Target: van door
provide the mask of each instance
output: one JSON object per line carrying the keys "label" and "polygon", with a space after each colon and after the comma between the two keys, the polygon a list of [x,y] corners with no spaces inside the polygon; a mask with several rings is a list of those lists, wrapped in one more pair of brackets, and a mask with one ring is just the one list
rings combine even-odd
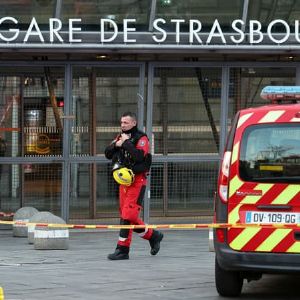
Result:
{"label": "van door", "polygon": [[[277,224],[300,224],[300,124],[295,122],[275,123],[259,123],[261,111],[252,113],[253,121],[238,127],[234,141],[229,183],[228,220],[229,224],[241,223],[254,224],[245,228],[232,228],[228,230],[228,242],[231,248],[240,251],[276,252],[300,252],[300,243],[294,229],[284,227]],[[262,223],[272,225],[268,227],[258,226]],[[240,118],[246,118],[244,113]]]}

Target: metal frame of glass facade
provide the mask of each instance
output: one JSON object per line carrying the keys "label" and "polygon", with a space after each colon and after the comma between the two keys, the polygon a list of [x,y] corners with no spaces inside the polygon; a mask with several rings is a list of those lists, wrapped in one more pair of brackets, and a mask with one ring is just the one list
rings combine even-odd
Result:
{"label": "metal frame of glass facade", "polygon": [[[138,67],[140,71],[139,84],[139,88],[140,95],[144,95],[145,79],[145,73],[146,67],[145,63],[105,63],[101,62],[97,63],[91,62],[34,62],[36,63],[9,61],[11,62],[0,63],[0,67],[11,66],[21,66],[29,68],[33,66],[61,66],[65,68],[65,88],[64,95],[65,99],[64,116],[63,121],[64,125],[63,130],[63,155],[55,157],[0,157],[0,164],[20,164],[31,163],[38,164],[58,162],[62,164],[62,183],[61,206],[61,214],[64,219],[69,219],[70,180],[70,166],[75,163],[85,164],[96,163],[102,164],[107,163],[106,159],[102,156],[96,156],[74,157],[70,154],[70,119],[67,118],[71,113],[72,83],[72,68],[80,66],[103,66],[112,68],[123,66]],[[231,68],[239,67],[252,68],[259,68],[278,67],[295,69],[296,77],[296,82],[300,83],[300,64],[296,63],[282,63],[230,62],[208,62],[204,63],[196,62],[173,63],[163,62],[152,62],[147,65],[147,101],[146,116],[144,116],[144,97],[140,98],[138,111],[140,119],[143,125],[146,118],[146,129],[151,141],[153,126],[152,122],[153,116],[153,96],[154,74],[155,68],[167,68],[174,67],[181,68],[196,67],[221,68],[222,72],[220,135],[220,146],[218,155],[203,155],[199,154],[193,155],[154,155],[154,162],[159,163],[165,163],[213,161],[219,162],[224,146],[228,126],[227,122],[229,90],[229,73]],[[146,192],[144,215],[145,221],[149,220],[150,212],[150,201],[151,195]]]}

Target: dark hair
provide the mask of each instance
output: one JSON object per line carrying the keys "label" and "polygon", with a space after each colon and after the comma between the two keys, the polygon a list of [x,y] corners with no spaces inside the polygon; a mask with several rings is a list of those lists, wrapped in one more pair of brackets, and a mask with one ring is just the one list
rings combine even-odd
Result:
{"label": "dark hair", "polygon": [[121,117],[125,117],[129,116],[130,117],[136,121],[137,121],[137,115],[135,113],[128,111],[129,112],[124,112]]}

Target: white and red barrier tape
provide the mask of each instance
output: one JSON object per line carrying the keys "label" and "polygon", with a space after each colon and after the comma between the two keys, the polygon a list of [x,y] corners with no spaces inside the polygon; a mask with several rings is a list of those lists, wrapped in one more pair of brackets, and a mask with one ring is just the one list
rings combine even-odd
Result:
{"label": "white and red barrier tape", "polygon": [[78,229],[141,229],[145,228],[162,229],[197,229],[220,228],[234,228],[257,227],[269,228],[292,229],[300,229],[300,224],[258,224],[238,223],[234,224],[224,223],[197,224],[174,224],[142,225],[96,225],[74,224],[63,224],[41,223],[34,223],[19,221],[5,221],[1,220],[0,224],[12,225],[23,226],[30,226],[49,227],[53,228],[57,227],[61,228]]}

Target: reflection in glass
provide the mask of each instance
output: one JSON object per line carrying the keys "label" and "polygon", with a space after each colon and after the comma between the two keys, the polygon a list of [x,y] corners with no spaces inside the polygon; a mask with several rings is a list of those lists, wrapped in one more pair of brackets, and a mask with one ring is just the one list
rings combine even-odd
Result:
{"label": "reflection in glass", "polygon": [[[212,210],[213,201],[212,201],[214,192],[216,189],[216,185],[218,173],[218,162],[207,162],[187,163],[183,163],[153,164],[151,172],[151,211],[157,212],[164,210],[164,202],[165,200],[168,212],[183,211],[195,211],[200,210],[207,213]],[[164,195],[164,189],[167,189],[167,195]],[[164,171],[166,168],[167,172]]]}
{"label": "reflection in glass", "polygon": [[[182,27],[183,29],[187,27],[189,19],[195,19],[201,21],[203,27],[212,25],[215,19],[218,19],[219,23],[223,26],[229,26],[233,20],[241,18],[242,16],[243,1],[234,1],[236,0],[223,1],[207,0],[209,1],[189,0],[182,1],[170,0],[158,0],[157,3],[156,18],[162,18],[168,21],[172,19],[184,19],[185,21]],[[175,27],[173,26],[173,32]]]}
{"label": "reflection in glass", "polygon": [[48,24],[49,18],[53,18],[53,13],[55,10],[56,0],[1,0],[1,17],[6,16],[10,16],[16,18],[20,24],[29,24],[32,18],[34,16],[39,24]]}
{"label": "reflection in glass", "polygon": [[82,24],[99,26],[101,18],[112,19],[116,24],[121,25],[123,24],[123,19],[136,19],[136,25],[137,29],[141,28],[145,29],[148,28],[148,16],[150,8],[151,1],[145,0],[87,0],[63,0],[62,14],[61,18],[64,23],[70,18],[82,18]]}
{"label": "reflection in glass", "polygon": [[[137,105],[139,89],[139,68],[135,67],[115,68],[96,67],[92,68],[79,67],[74,69],[73,86],[73,96],[72,113],[75,117],[72,129],[72,144],[71,153],[74,155],[86,155],[90,154],[97,155],[103,155],[105,147],[113,140],[120,130],[120,116],[126,111],[132,111],[137,113]],[[96,145],[96,153],[91,153],[91,145],[90,141]]]}
{"label": "reflection in glass", "polygon": [[9,212],[13,212],[22,206],[32,206],[41,211],[50,211],[57,215],[61,215],[62,170],[61,164],[28,164],[16,165],[5,164],[1,166],[0,189],[0,207],[1,211]]}
{"label": "reflection in glass", "polygon": [[219,142],[219,129],[221,101],[221,69],[211,68],[155,68],[153,119],[154,146],[156,154],[181,153],[217,153]]}
{"label": "reflection in glass", "polygon": [[[299,1],[289,0],[282,1],[266,0],[259,0],[255,1],[255,5],[251,5],[251,1],[250,1],[248,12],[248,18],[249,20],[253,19],[257,20],[261,22],[263,26],[268,24],[272,20],[280,19],[284,20],[294,26],[294,21],[298,19],[300,10],[300,5]],[[277,28],[278,32],[284,28]]]}
{"label": "reflection in glass", "polygon": [[266,182],[299,182],[300,174],[300,130],[298,125],[290,123],[292,124],[260,125],[251,126],[245,130],[245,131],[241,145],[240,166],[240,175],[243,180],[259,182],[261,181]]}
{"label": "reflection in glass", "polygon": [[255,107],[268,104],[268,102],[260,97],[261,90],[266,86],[270,85],[279,86],[287,86],[295,84],[296,71],[295,68],[273,68],[275,67],[261,68],[246,67],[244,68],[231,68],[230,73],[229,100],[228,112],[229,122],[231,121],[238,110],[249,107]]}
{"label": "reflection in glass", "polygon": [[4,155],[9,157],[24,156],[39,156],[62,155],[62,128],[61,115],[63,114],[64,102],[64,69],[57,67],[46,68],[6,67],[0,68],[0,117],[1,137],[5,140],[6,148]]}

